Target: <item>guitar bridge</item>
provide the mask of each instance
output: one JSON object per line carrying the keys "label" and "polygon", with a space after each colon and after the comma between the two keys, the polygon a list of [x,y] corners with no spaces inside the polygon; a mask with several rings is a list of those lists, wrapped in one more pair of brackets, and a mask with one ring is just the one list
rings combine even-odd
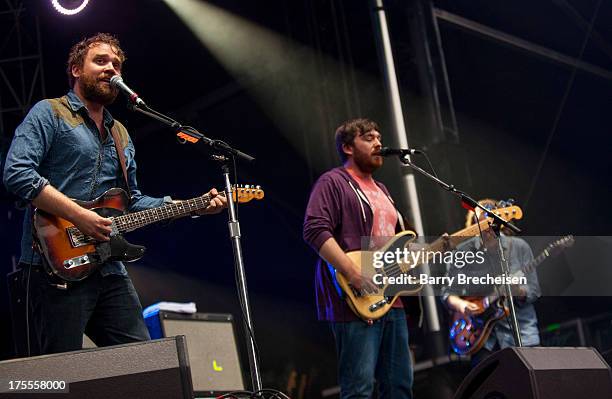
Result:
{"label": "guitar bridge", "polygon": [[87,255],[84,255],[66,260],[62,263],[65,269],[70,269],[81,266],[86,265],[91,263],[91,258]]}
{"label": "guitar bridge", "polygon": [[389,303],[388,299],[386,298],[384,298],[384,299],[377,302],[371,305],[370,305],[368,309],[372,312],[374,312],[379,309],[383,307]]}

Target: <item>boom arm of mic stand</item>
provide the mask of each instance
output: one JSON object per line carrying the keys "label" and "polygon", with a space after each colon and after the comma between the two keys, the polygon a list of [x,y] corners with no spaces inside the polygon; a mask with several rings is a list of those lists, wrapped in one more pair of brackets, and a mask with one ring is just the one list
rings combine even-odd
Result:
{"label": "boom arm of mic stand", "polygon": [[132,111],[136,111],[148,116],[161,122],[169,126],[174,129],[180,128],[182,126],[178,122],[152,109],[145,105],[144,106],[131,103],[128,103],[128,109]]}
{"label": "boom arm of mic stand", "polygon": [[213,140],[210,144],[213,149],[235,156],[244,161],[248,163],[254,162],[255,158],[249,155],[231,147],[226,143],[222,141],[218,140]]}
{"label": "boom arm of mic stand", "polygon": [[501,226],[506,226],[516,233],[520,233],[521,231],[518,227],[486,209],[475,200],[464,192],[456,189],[454,185],[448,184],[419,167],[410,161],[408,157],[399,156],[400,162],[410,167],[414,170],[427,177],[440,185],[444,189],[449,192],[460,197],[462,204],[467,204],[471,209],[479,208],[488,214],[486,215],[492,219]]}
{"label": "boom arm of mic stand", "polygon": [[176,131],[185,135],[193,138],[193,140],[186,140],[194,143],[200,141],[214,149],[225,154],[234,156],[246,162],[250,163],[255,161],[255,158],[230,146],[225,142],[208,138],[195,129],[191,128],[186,128],[175,120],[150,108],[145,104],[140,104],[140,105],[129,103],[128,106],[130,110],[139,112],[163,123],[174,129]]}

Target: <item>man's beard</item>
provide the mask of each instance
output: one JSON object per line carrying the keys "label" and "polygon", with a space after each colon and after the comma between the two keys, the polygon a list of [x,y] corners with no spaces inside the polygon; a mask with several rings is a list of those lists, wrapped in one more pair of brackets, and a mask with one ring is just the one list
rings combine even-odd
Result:
{"label": "man's beard", "polygon": [[118,94],[118,90],[109,84],[108,85],[94,77],[83,74],[79,77],[78,83],[85,99],[105,106],[113,103]]}
{"label": "man's beard", "polygon": [[375,159],[367,154],[363,154],[355,153],[353,161],[358,168],[364,172],[371,174],[382,166],[382,158],[380,161]]}

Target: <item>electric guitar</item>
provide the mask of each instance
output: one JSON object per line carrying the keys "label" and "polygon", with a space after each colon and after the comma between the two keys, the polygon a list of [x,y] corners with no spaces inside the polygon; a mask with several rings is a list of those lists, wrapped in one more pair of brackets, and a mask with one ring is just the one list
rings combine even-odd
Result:
{"label": "electric guitar", "polygon": [[[47,272],[69,282],[82,280],[89,276],[101,265],[107,261],[124,261],[129,262],[137,260],[144,255],[145,247],[131,244],[123,238],[123,234],[156,222],[189,215],[208,206],[211,200],[208,194],[195,198],[132,213],[126,213],[129,203],[129,195],[121,188],[113,188],[91,201],[75,201],[78,205],[95,212],[104,217],[112,219],[110,241],[100,242],[84,234],[69,221],[39,209],[34,211],[34,245],[44,259],[43,263]],[[234,187],[232,193],[234,200],[239,203],[245,203],[254,199],[259,200],[265,196],[261,187],[246,186],[244,187]],[[218,194],[225,196],[225,191]]]}
{"label": "electric guitar", "polygon": [[[480,350],[490,335],[496,322],[508,316],[510,311],[505,305],[504,297],[495,294],[485,297],[464,297],[462,298],[477,305],[478,309],[467,316],[459,312],[453,312],[449,333],[450,343],[454,352],[461,355],[473,354]],[[574,243],[574,236],[568,235],[550,244],[535,258],[513,275],[517,275],[521,272],[525,275],[532,272],[536,267],[549,257],[557,255],[566,248],[571,247]]]}
{"label": "electric guitar", "polygon": [[[399,295],[413,295],[417,293],[424,287],[419,283],[412,283],[402,284],[402,290],[397,292],[398,285],[385,282],[378,286],[378,290],[374,292],[369,292],[365,289],[359,290],[353,287],[345,276],[328,263],[328,267],[333,277],[340,295],[345,298],[349,306],[357,316],[369,324],[385,315]],[[424,255],[415,263],[393,262],[387,262],[376,272],[388,277],[414,276],[416,267],[422,264],[430,262],[436,252],[450,250],[469,238],[479,235],[481,231],[487,230],[492,219],[487,218],[478,223],[454,233],[447,237],[441,237],[422,250]],[[416,233],[409,231],[404,231],[399,233],[380,249],[375,251],[353,251],[345,253],[361,271],[362,275],[370,274],[375,263],[374,252],[385,253],[390,252],[394,253],[398,250],[403,251],[416,237]],[[490,211],[507,220],[522,219],[522,211],[517,205]],[[372,278],[373,274],[365,277]]]}

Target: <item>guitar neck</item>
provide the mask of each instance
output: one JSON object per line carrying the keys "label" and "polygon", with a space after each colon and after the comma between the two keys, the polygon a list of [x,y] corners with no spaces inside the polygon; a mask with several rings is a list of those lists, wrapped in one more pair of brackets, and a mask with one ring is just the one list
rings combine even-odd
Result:
{"label": "guitar neck", "polygon": [[[550,251],[548,248],[543,251],[535,258],[530,261],[522,267],[521,267],[520,271],[512,272],[509,274],[512,276],[518,276],[521,272],[525,275],[530,273],[534,271],[537,266],[539,265],[551,255]],[[499,295],[496,293],[488,296],[489,303],[492,303],[498,299]]]}
{"label": "guitar neck", "polygon": [[[116,217],[114,219],[115,224],[120,233],[131,231],[151,224],[169,219],[182,217],[189,215],[194,212],[206,208],[210,204],[211,198],[206,194],[202,196],[166,205],[159,207],[136,212]],[[226,195],[223,192],[218,195]]]}
{"label": "guitar neck", "polygon": [[479,223],[463,229],[448,236],[448,238],[440,237],[430,244],[429,244],[424,252],[425,256],[416,263],[407,266],[403,264],[400,264],[399,270],[395,271],[393,275],[397,275],[408,272],[411,269],[413,269],[421,264],[433,261],[437,253],[452,249],[464,241],[478,235],[480,231],[483,231],[489,228],[489,220],[484,220]]}
{"label": "guitar neck", "polygon": [[458,245],[464,241],[478,235],[482,231],[489,229],[489,220],[484,220],[478,223],[451,234],[447,239],[442,237],[439,238],[429,245],[427,257],[427,261],[431,261],[431,259],[434,255],[433,253],[456,247]]}
{"label": "guitar neck", "polygon": [[531,273],[536,267],[550,256],[550,254],[548,250],[543,250],[537,257],[533,259],[520,269],[525,274]]}

